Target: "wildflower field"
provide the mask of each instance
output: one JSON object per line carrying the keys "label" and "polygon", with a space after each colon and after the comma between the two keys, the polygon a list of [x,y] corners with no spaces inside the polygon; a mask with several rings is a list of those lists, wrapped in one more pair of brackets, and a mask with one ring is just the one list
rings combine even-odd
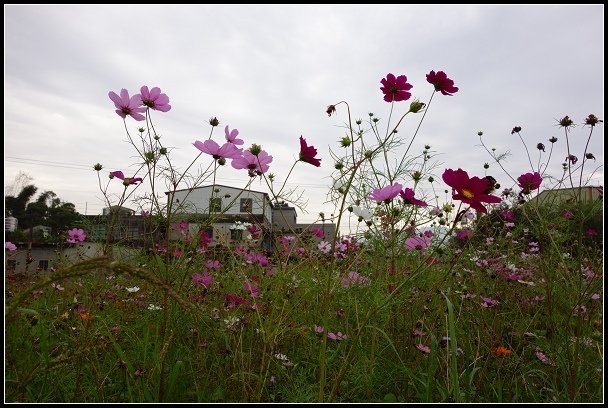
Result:
{"label": "wildflower field", "polygon": [[[585,144],[604,123],[598,117],[562,118],[547,127],[557,125],[562,135],[527,146],[521,125],[513,128],[510,136],[520,139],[530,165],[517,174],[500,173],[509,186],[500,186],[494,177],[466,168],[441,168],[433,159],[431,145],[416,153],[410,149],[436,98],[455,98],[459,89],[445,72],[432,70],[425,76],[430,98],[424,102],[413,98],[407,76],[390,74],[380,80],[379,102],[391,111],[381,120],[371,113],[357,120],[344,100],[327,106],[328,120],[343,121],[345,136],[328,153],[308,144],[304,135],[293,137],[294,151],[300,151],[287,177],[301,166],[334,167],[326,198],[335,210],[331,216],[319,213],[319,222],[334,223],[336,234],[329,236],[319,227],[278,233],[256,223],[239,223],[240,239],[222,243],[208,230],[222,215],[220,210],[199,214],[200,230],[187,228],[193,214],[164,192],[215,184],[215,175],[226,165],[243,171],[242,191],[247,191],[254,180],[263,180],[273,203],[298,201],[272,175],[272,148],[253,143],[247,149],[239,132],[211,117],[209,138],[192,142],[192,163],[179,172],[171,161],[170,136],[161,136],[162,116],[171,112],[169,97],[158,88],[144,86],[132,97],[126,89],[108,94],[125,126],[118,125],[138,159],[137,172],[93,166],[109,206],[138,205],[150,234],[142,246],[111,239],[116,217],[110,217],[98,257],[63,258],[53,272],[19,276],[5,273],[5,401],[10,402],[458,402],[603,402],[603,201],[587,199],[588,172],[598,164]],[[92,241],[88,225],[76,225],[66,233],[65,246],[84,248]],[[481,130],[478,137],[496,176],[507,158],[484,144]],[[551,157],[555,144],[567,144],[568,157]],[[397,132],[406,120],[418,124],[415,134]],[[567,191],[568,199],[538,195],[545,190]],[[123,184],[122,195],[111,197],[107,186]],[[151,193],[137,195],[142,185],[149,185]],[[16,246],[6,242],[7,259]]]}

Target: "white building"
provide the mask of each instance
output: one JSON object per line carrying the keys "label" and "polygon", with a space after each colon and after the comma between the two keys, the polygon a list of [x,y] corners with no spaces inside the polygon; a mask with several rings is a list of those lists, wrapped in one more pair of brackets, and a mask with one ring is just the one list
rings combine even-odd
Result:
{"label": "white building", "polygon": [[[182,221],[187,222],[190,234],[196,234],[201,229],[206,229],[216,243],[226,244],[247,238],[247,232],[233,226],[238,222],[256,224],[263,232],[264,240],[268,241],[271,237],[272,219],[272,204],[268,194],[260,191],[246,190],[228,186],[216,184],[189,189],[184,189],[166,193],[168,197],[168,203],[167,212],[171,214],[172,225],[176,225]],[[177,238],[178,231],[174,227],[171,233],[172,237]]]}
{"label": "white building", "polygon": [[17,218],[10,216],[9,216],[5,218],[5,231],[9,231],[11,232],[16,230],[18,223],[18,222]]}

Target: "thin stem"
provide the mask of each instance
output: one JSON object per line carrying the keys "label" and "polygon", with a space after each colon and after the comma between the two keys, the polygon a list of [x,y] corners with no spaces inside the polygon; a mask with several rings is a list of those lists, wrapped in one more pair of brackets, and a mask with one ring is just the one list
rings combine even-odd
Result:
{"label": "thin stem", "polygon": [[521,135],[520,132],[516,132],[518,135],[527,153],[527,155],[531,168],[532,172],[535,172],[534,167],[532,163],[528,148]]}

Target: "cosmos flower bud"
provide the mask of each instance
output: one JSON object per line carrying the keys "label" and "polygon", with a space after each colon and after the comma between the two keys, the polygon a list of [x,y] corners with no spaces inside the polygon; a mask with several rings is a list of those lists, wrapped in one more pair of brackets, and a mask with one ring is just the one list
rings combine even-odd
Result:
{"label": "cosmos flower bud", "polygon": [[426,105],[425,103],[421,102],[417,99],[410,103],[410,107],[409,111],[413,113],[417,113],[421,111]]}
{"label": "cosmos flower bud", "polygon": [[100,163],[96,163],[93,167],[95,171],[100,171],[104,168],[103,167]]}
{"label": "cosmos flower bud", "polygon": [[252,144],[252,145],[249,150],[254,156],[255,156],[259,155],[262,150],[261,146],[256,144]]}
{"label": "cosmos flower bud", "polygon": [[211,126],[215,126],[214,127],[219,125],[220,123],[218,119],[216,118],[218,117],[212,117],[211,119],[210,117],[209,123]]}
{"label": "cosmos flower bud", "polygon": [[599,118],[593,114],[590,114],[585,120],[585,124],[593,127],[594,126],[598,123],[600,122],[604,122],[601,120],[599,120]]}
{"label": "cosmos flower bud", "polygon": [[558,121],[560,126],[566,128],[573,126],[573,121],[568,117],[570,116],[566,116],[564,117]]}

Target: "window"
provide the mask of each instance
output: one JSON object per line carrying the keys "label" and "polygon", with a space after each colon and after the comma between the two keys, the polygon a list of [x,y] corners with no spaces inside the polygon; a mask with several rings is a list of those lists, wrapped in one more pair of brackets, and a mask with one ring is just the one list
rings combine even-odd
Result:
{"label": "window", "polygon": [[244,232],[240,229],[231,229],[230,232],[230,236],[231,240],[241,240],[242,238],[242,232]]}
{"label": "window", "polygon": [[48,270],[49,262],[48,260],[39,260],[38,266],[38,270]]}
{"label": "window", "polygon": [[250,198],[241,198],[240,201],[240,212],[243,213],[250,213],[252,210],[252,199]]}
{"label": "window", "polygon": [[209,209],[210,213],[219,212],[221,212],[221,206],[222,202],[221,198],[217,197],[212,197],[214,198],[210,198],[209,205]]}

